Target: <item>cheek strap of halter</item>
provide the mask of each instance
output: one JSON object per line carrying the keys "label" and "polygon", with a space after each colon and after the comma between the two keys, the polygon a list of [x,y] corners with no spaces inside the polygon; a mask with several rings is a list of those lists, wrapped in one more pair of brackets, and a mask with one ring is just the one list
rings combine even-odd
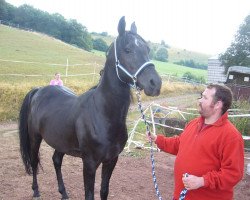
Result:
{"label": "cheek strap of halter", "polygon": [[[150,61],[146,62],[138,69],[134,75],[133,75],[126,70],[120,63],[117,57],[116,44],[116,38],[115,41],[114,46],[115,56],[116,70],[117,76],[121,82],[128,84],[130,87],[134,88],[138,87],[136,86],[137,78],[138,74],[146,67],[150,65],[152,65],[154,64]],[[119,72],[118,68],[120,69],[133,80],[133,85],[122,80],[119,74]]]}

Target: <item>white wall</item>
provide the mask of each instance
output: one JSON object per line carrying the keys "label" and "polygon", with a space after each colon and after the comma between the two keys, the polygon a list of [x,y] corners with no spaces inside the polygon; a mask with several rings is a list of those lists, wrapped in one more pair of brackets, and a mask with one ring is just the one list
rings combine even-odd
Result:
{"label": "white wall", "polygon": [[216,56],[208,59],[208,70],[207,83],[225,83],[226,79],[226,75],[224,73],[224,66],[221,66],[221,62],[219,60],[217,56]]}

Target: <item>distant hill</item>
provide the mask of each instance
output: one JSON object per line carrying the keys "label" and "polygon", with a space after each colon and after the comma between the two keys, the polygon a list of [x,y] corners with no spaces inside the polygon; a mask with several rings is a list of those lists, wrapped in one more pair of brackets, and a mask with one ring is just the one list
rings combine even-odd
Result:
{"label": "distant hill", "polygon": [[[196,63],[202,64],[207,66],[208,62],[208,58],[212,56],[210,55],[201,53],[187,50],[188,49],[183,49],[172,47],[166,49],[168,49],[168,62],[173,63],[178,62],[182,60],[192,60]],[[100,38],[104,40],[108,45],[108,46],[114,41],[115,37],[113,36],[108,35],[104,36],[103,34],[99,33],[91,33],[92,38],[95,39]],[[161,45],[157,43],[152,43],[154,47],[154,48],[158,49]]]}

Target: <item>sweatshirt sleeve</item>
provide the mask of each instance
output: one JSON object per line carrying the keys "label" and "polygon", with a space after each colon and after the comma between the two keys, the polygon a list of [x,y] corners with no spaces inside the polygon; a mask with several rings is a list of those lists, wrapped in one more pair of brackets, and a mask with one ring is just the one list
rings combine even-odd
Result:
{"label": "sweatshirt sleeve", "polygon": [[240,137],[235,138],[230,141],[226,143],[222,150],[221,149],[222,152],[220,156],[221,162],[221,168],[217,171],[213,171],[206,173],[208,174],[203,175],[205,185],[204,186],[204,187],[208,187],[211,189],[217,189],[224,190],[229,189],[233,187],[241,180],[243,176],[244,166],[244,144],[243,140],[240,135]]}
{"label": "sweatshirt sleeve", "polygon": [[179,142],[180,144],[179,137],[179,136],[170,137],[166,137],[163,135],[157,135],[156,141],[155,142],[158,148],[165,152],[175,155],[177,155],[179,147]]}

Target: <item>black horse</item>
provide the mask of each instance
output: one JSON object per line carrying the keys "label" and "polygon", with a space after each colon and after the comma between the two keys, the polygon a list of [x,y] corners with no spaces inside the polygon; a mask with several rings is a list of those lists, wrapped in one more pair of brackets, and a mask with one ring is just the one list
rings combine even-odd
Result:
{"label": "black horse", "polygon": [[91,89],[84,94],[77,96],[71,91],[65,87],[57,86],[49,86],[33,89],[26,96],[20,110],[19,133],[21,154],[27,174],[33,174],[33,197],[40,197],[37,180],[37,174],[39,161],[39,148],[42,140],[55,149],[53,157],[53,161],[57,177],[59,190],[63,199],[68,199],[68,195],[66,191],[62,177],[61,168],[63,158],[65,154],[76,156],[82,158],[83,164],[83,172],[85,191],[85,199],[94,200],[94,187],[96,171],[99,165],[102,163],[102,178],[100,194],[102,200],[106,200],[109,192],[109,182],[114,168],[127,140],[126,118],[130,102],[130,91],[131,85],[145,91],[146,95],[154,96],[159,95],[162,82],[153,65],[149,60],[149,47],[142,37],[138,36],[135,24],[133,23],[130,31],[125,31],[125,19],[123,16],[119,22],[118,29],[119,35],[108,51],[103,74],[97,87]]}

